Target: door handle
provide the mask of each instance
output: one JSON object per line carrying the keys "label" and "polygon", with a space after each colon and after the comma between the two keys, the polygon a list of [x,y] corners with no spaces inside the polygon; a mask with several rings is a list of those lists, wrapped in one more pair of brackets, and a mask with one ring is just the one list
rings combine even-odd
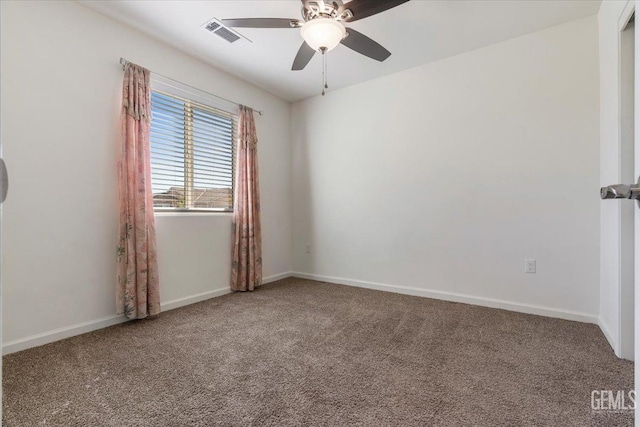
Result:
{"label": "door handle", "polygon": [[9,182],[8,181],[8,175],[5,163],[1,158],[0,160],[0,203],[4,202],[6,198],[8,191]]}
{"label": "door handle", "polygon": [[623,199],[640,200],[640,177],[638,183],[631,185],[619,184],[601,187],[600,191],[600,195],[601,199]]}
{"label": "door handle", "polygon": [[601,199],[637,199],[640,191],[640,187],[637,185],[633,185],[635,186],[620,184],[613,185],[607,186],[601,188],[600,193]]}

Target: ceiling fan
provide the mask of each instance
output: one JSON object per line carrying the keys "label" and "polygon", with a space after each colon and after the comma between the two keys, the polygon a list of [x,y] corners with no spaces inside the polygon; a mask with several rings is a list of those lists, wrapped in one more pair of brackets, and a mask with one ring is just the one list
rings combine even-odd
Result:
{"label": "ceiling fan", "polygon": [[304,40],[292,64],[292,70],[303,70],[317,51],[325,53],[342,44],[363,55],[379,61],[385,61],[391,54],[388,50],[373,40],[354,29],[345,27],[344,23],[350,23],[380,13],[404,3],[410,0],[352,0],[345,3],[341,0],[322,1],[318,0],[302,0],[302,20],[281,18],[256,18],[222,19],[223,23],[229,27],[242,28],[300,28],[301,34]]}

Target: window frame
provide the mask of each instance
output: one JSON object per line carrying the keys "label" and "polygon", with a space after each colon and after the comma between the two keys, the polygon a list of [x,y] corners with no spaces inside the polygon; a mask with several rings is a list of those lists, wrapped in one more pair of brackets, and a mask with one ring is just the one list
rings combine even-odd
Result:
{"label": "window frame", "polygon": [[[184,141],[184,169],[185,195],[185,208],[171,207],[156,207],[154,201],[154,213],[168,214],[173,213],[187,214],[192,213],[232,213],[234,204],[235,190],[236,160],[238,137],[238,114],[234,114],[224,110],[192,100],[176,94],[152,87],[151,91],[167,97],[174,98],[184,103],[183,121]],[[201,110],[225,119],[230,119],[232,124],[231,159],[231,202],[229,208],[206,208],[186,207],[194,201],[187,200],[193,196],[192,191],[194,187],[194,150],[193,127],[193,112],[194,108]],[[150,160],[151,170],[153,170],[153,161]],[[151,108],[153,123],[153,102]],[[149,147],[151,150],[151,138],[149,138]]]}

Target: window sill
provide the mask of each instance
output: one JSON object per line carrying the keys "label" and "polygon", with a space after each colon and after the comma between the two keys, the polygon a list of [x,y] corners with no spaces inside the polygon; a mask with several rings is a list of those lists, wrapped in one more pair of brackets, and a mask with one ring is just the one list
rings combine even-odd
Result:
{"label": "window sill", "polygon": [[186,217],[195,216],[232,216],[233,212],[231,211],[155,211],[154,216],[166,217],[175,216],[182,216]]}

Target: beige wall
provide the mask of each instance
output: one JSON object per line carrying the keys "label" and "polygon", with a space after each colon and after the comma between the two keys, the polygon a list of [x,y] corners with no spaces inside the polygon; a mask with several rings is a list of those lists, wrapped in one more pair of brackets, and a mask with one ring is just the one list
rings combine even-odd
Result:
{"label": "beige wall", "polygon": [[[356,285],[595,322],[599,311],[599,157],[598,29],[595,15],[330,93],[294,104],[292,117],[294,228],[294,270],[308,276]],[[524,274],[524,258],[537,259],[537,274]]]}
{"label": "beige wall", "polygon": [[[265,111],[265,116],[256,118],[260,142],[260,170],[264,235],[264,275],[269,276],[290,272],[291,268],[290,191],[290,104],[74,2],[2,2],[1,44],[2,124],[3,154],[11,174],[11,196],[3,206],[3,340],[13,350],[21,348],[23,340],[39,343],[115,322],[115,252],[117,229],[117,162],[119,103],[122,74],[119,58],[124,57],[159,73],[224,97]],[[167,215],[157,218],[162,302],[176,304],[225,292],[229,287],[229,263],[231,218],[229,214]]]}

